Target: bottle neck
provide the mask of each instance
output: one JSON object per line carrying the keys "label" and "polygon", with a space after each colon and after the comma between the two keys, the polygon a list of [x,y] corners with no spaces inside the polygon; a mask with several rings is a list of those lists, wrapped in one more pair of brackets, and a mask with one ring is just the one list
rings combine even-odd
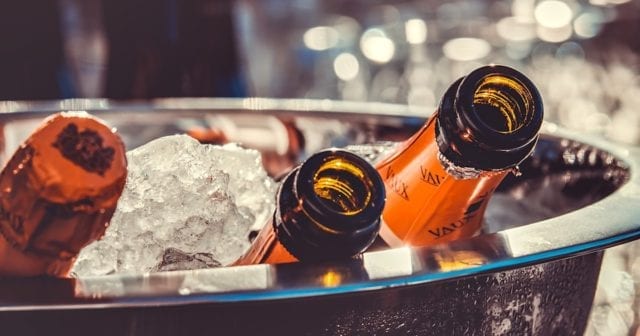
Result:
{"label": "bottle neck", "polygon": [[268,222],[260,231],[247,251],[231,265],[235,266],[266,263],[271,264],[294,262],[298,260],[279,242],[273,224],[276,220],[272,219],[272,221]]}
{"label": "bottle neck", "polygon": [[453,83],[444,94],[439,107],[436,125],[436,140],[440,152],[446,161],[458,167],[479,169],[485,171],[503,170],[515,167],[531,154],[537,140],[543,116],[542,101],[536,88],[527,77],[513,69],[502,66],[486,66],[478,69]]}

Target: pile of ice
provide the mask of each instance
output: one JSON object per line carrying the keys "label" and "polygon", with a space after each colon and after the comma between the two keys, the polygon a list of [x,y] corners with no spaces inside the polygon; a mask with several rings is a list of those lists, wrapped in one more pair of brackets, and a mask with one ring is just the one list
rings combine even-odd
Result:
{"label": "pile of ice", "polygon": [[127,153],[128,165],[128,175],[127,182],[110,225],[102,239],[86,247],[80,254],[73,271],[77,276],[101,275],[115,273],[211,267],[228,264],[237,258],[249,245],[247,237],[252,226],[266,222],[273,211],[276,185],[262,167],[258,151],[244,149],[232,143],[223,146],[203,145],[187,135],[176,135],[160,138]]}

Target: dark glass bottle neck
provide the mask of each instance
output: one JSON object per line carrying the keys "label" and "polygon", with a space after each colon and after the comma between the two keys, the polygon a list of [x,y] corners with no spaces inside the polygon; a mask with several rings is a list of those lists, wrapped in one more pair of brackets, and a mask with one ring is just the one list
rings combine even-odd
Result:
{"label": "dark glass bottle neck", "polygon": [[[381,213],[384,206],[385,194],[383,181],[373,167],[363,159],[349,152],[333,149],[317,153],[287,175],[283,180],[278,193],[273,224],[278,239],[289,252],[301,261],[347,258],[362,252],[373,242],[379,231]],[[340,177],[335,192],[323,189],[328,182],[323,180],[323,173]],[[337,167],[326,167],[328,162],[339,157],[342,163]],[[345,200],[350,192],[358,193],[353,200]],[[346,166],[345,171],[338,172],[326,171],[333,169],[341,169]]]}
{"label": "dark glass bottle neck", "polygon": [[542,99],[535,85],[524,74],[505,66],[493,65],[479,68],[453,83],[444,94],[439,107],[436,126],[436,139],[440,152],[449,160],[457,166],[474,168],[482,170],[500,170],[514,167],[530,155],[537,140],[543,117]]}

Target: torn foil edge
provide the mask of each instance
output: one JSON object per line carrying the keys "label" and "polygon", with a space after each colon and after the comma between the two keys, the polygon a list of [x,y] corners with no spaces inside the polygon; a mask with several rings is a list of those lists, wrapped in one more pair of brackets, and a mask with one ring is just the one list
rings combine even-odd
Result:
{"label": "torn foil edge", "polygon": [[521,175],[518,166],[510,168],[495,170],[482,170],[470,167],[466,167],[458,166],[451,161],[444,155],[440,152],[438,152],[438,159],[446,172],[455,179],[459,180],[470,179],[476,179],[482,177],[486,177],[505,172],[512,172],[517,176]]}

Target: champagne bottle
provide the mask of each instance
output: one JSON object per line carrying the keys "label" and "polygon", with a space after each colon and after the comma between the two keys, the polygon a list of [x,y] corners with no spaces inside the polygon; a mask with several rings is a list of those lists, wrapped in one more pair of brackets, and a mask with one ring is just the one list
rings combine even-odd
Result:
{"label": "champagne bottle", "polygon": [[66,276],[81,248],[102,236],[115,209],[126,180],[126,161],[124,145],[117,134],[99,120],[85,113],[59,113],[46,119],[43,123],[15,152],[0,174],[0,276],[32,276],[41,275]]}
{"label": "champagne bottle", "polygon": [[246,253],[236,261],[235,265],[266,263],[280,263],[298,261],[319,261],[352,257],[364,251],[377,237],[380,225],[380,216],[384,206],[385,194],[383,181],[373,167],[362,158],[348,151],[336,149],[330,149],[316,153],[290,172],[283,180],[278,190],[276,201],[276,208],[272,220],[263,227]]}
{"label": "champagne bottle", "polygon": [[481,227],[482,218],[489,199],[498,185],[509,172],[517,173],[517,165],[531,154],[536,142],[543,117],[542,100],[534,84],[523,74],[507,66],[492,65],[479,68],[454,82],[446,91],[435,113],[417,133],[399,145],[398,149],[379,162],[376,167],[385,182],[387,198],[380,235],[387,244],[393,247],[403,245],[427,245],[475,235]]}

